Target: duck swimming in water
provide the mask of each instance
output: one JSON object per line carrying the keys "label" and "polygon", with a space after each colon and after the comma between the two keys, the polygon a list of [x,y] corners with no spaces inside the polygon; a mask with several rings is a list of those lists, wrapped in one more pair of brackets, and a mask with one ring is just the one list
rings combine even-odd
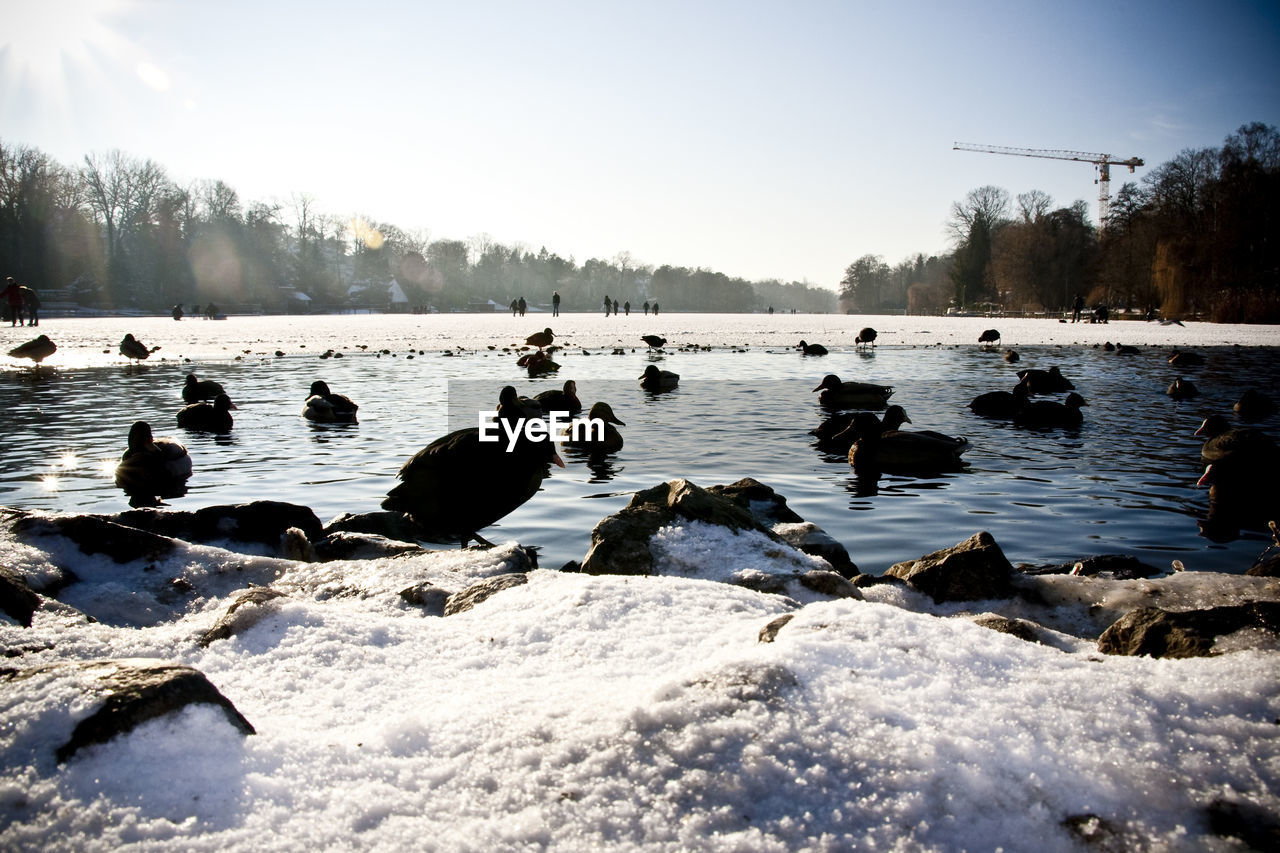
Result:
{"label": "duck swimming in water", "polygon": [[828,354],[828,349],[820,344],[810,344],[802,339],[799,343],[798,347],[804,356],[823,356]]}
{"label": "duck swimming in water", "polygon": [[[856,431],[852,427],[856,413],[836,413],[829,417],[809,433],[817,437],[816,445],[818,449],[830,453],[847,454],[852,444],[858,437]],[[882,418],[878,419],[882,432],[898,430],[902,424],[911,422],[902,406],[892,405],[887,407]]]}
{"label": "duck swimming in water", "polygon": [[189,373],[186,377],[182,391],[183,400],[188,403],[193,403],[205,400],[212,400],[220,394],[226,393],[223,387],[219,382],[209,380],[199,380],[194,373]]}
{"label": "duck swimming in water", "polygon": [[332,393],[324,380],[317,380],[312,383],[301,414],[305,419],[318,423],[357,423],[358,405],[344,395]]}
{"label": "duck swimming in water", "polygon": [[1059,368],[1055,365],[1046,370],[1036,369],[1030,369],[1019,371],[1017,375],[1020,381],[1025,383],[1030,394],[1049,394],[1075,390],[1075,386],[1060,372]]}
{"label": "duck swimming in water", "polygon": [[1166,394],[1173,399],[1187,399],[1195,397],[1199,395],[1199,391],[1192,382],[1179,376],[1174,382],[1170,384],[1166,390]]}
{"label": "duck swimming in water", "polygon": [[579,429],[576,440],[574,430],[570,426],[569,437],[565,443],[566,447],[589,452],[594,454],[613,453],[621,450],[624,444],[622,435],[615,427],[627,425],[615,416],[609,404],[602,402],[595,402],[589,411],[588,416],[589,421],[597,421],[603,424],[603,435],[589,427]]}
{"label": "duck swimming in water", "polygon": [[509,452],[506,430],[498,424],[498,441],[481,441],[478,427],[461,429],[437,439],[409,459],[396,475],[401,482],[391,490],[381,504],[384,509],[406,513],[435,541],[460,541],[464,548],[469,540],[489,545],[478,533],[521,506],[537,492],[550,464],[565,466],[548,435],[547,440],[534,441],[526,437],[522,428],[524,420],[514,386],[503,387],[499,398],[498,419],[520,432],[515,445]]}
{"label": "duck swimming in water", "polygon": [[645,369],[643,374],[639,377],[641,388],[652,393],[657,393],[672,390],[678,386],[679,375],[670,371],[660,370],[656,365],[650,364]]}
{"label": "duck swimming in water", "polygon": [[184,445],[169,438],[155,438],[147,421],[137,421],[130,428],[127,447],[116,469],[115,476],[116,485],[132,497],[134,505],[154,505],[164,498],[178,497],[186,493],[186,483],[192,472],[192,462]]}
{"label": "duck swimming in water", "polygon": [[542,413],[560,412],[570,415],[576,415],[582,411],[582,405],[576,393],[576,381],[567,379],[561,389],[551,389],[536,394],[534,398],[538,404]]}
{"label": "duck swimming in water", "polygon": [[234,422],[229,410],[237,408],[225,393],[217,395],[212,403],[202,402],[187,405],[178,412],[176,418],[178,426],[187,429],[220,433],[230,432]]}
{"label": "duck swimming in water", "polygon": [[830,409],[852,408],[881,409],[886,407],[888,399],[893,393],[893,387],[857,381],[841,381],[838,376],[831,374],[824,377],[820,384],[812,390],[819,393],[819,404]]}
{"label": "duck swimming in water", "polygon": [[849,449],[848,458],[850,465],[862,470],[909,473],[918,472],[950,472],[963,470],[964,464],[960,457],[969,445],[967,439],[944,436],[940,433],[884,431],[878,419],[870,412],[858,412],[851,427],[858,436]]}
{"label": "duck swimming in water", "polygon": [[1063,403],[1052,401],[1039,401],[1030,403],[1013,417],[1015,426],[1052,428],[1057,427],[1075,428],[1081,426],[1082,420],[1081,406],[1089,405],[1080,394],[1071,392]]}
{"label": "duck swimming in water", "polygon": [[980,394],[967,405],[973,413],[983,417],[1002,419],[1012,419],[1028,405],[1030,401],[1028,392],[1024,384],[1020,383],[1011,391],[994,391]]}
{"label": "duck swimming in water", "polygon": [[1248,420],[1257,420],[1269,416],[1275,412],[1276,406],[1273,400],[1264,393],[1251,388],[1242,393],[1238,401],[1234,404],[1233,409],[1241,418]]}

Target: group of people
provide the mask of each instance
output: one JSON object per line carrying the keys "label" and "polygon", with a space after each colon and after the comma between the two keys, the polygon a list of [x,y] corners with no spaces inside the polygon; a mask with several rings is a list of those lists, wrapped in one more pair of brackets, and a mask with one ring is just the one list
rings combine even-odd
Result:
{"label": "group of people", "polygon": [[[605,295],[604,300],[604,308],[605,316],[616,315],[621,311],[629,317],[631,305],[629,300],[620,305],[617,300]],[[521,317],[525,316],[527,308],[526,298],[522,296],[517,299],[513,299],[509,306],[513,317]],[[560,314],[561,296],[557,290],[552,294],[552,316],[557,318]],[[650,303],[646,300],[643,304],[643,310],[647,316],[650,312]],[[659,313],[659,304],[655,301],[652,305],[652,311],[655,316]]]}
{"label": "group of people", "polygon": [[[609,296],[606,294],[603,301],[604,307],[604,313],[606,317],[612,314],[616,316],[619,312],[619,302],[615,299],[611,300]],[[629,317],[631,305],[628,299],[622,305],[623,313]],[[647,316],[650,312],[650,303],[646,300],[643,304],[643,310]],[[656,317],[659,311],[659,304],[655,301],[652,306],[653,313]]]}
{"label": "group of people", "polygon": [[4,307],[13,327],[25,325],[32,326],[38,326],[38,311],[41,303],[34,289],[24,284],[20,284],[11,276],[7,276],[5,280],[5,287],[3,291]]}
{"label": "group of people", "polygon": [[[217,319],[220,315],[219,309],[214,303],[209,302],[202,313],[200,304],[196,304],[193,308],[192,312],[193,316],[201,316],[201,313],[207,319]],[[171,315],[174,320],[181,320],[186,315],[181,302],[171,308]]]}

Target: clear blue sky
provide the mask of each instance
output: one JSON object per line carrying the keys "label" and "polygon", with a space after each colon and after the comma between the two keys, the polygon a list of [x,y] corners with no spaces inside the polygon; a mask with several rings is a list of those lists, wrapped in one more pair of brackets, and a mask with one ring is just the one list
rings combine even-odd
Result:
{"label": "clear blue sky", "polygon": [[440,239],[487,236],[584,260],[628,252],[636,262],[706,267],[749,279],[778,278],[835,287],[849,263],[867,253],[889,261],[948,249],[944,228],[951,203],[983,184],[1048,192],[1059,206],[1084,198],[1096,216],[1095,172],[1088,164],[952,151],[953,141],[1141,156],[1149,165],[1135,176],[1114,170],[1112,192],[1187,148],[1221,145],[1224,136],[1251,120],[1280,126],[1280,2],[663,2],[324,2],[320,0],[0,0],[0,141],[37,147],[69,166],[114,148],[161,163],[175,180],[222,179],[248,202],[311,194],[322,213],[384,221]]}

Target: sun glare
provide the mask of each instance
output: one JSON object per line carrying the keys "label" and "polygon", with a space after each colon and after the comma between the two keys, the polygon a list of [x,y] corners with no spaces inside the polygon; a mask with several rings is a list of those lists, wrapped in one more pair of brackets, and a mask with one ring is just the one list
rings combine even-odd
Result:
{"label": "sun glare", "polygon": [[7,88],[27,87],[43,97],[61,97],[66,88],[68,67],[97,70],[104,61],[120,61],[129,48],[128,41],[109,23],[110,19],[133,4],[127,0],[40,0],[40,2],[7,2],[3,26],[0,30],[0,73],[7,81]]}

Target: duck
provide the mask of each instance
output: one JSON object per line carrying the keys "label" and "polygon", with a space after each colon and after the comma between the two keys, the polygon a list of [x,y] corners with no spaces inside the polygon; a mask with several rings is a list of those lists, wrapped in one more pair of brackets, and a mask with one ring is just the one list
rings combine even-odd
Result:
{"label": "duck", "polygon": [[182,391],[183,400],[188,403],[193,403],[205,400],[211,400],[226,392],[221,384],[212,380],[199,380],[194,373],[189,373],[186,377]]}
{"label": "duck", "polygon": [[1119,355],[1136,355],[1141,351],[1135,346],[1117,343],[1114,348],[1115,353]]}
{"label": "duck", "polygon": [[1244,468],[1253,467],[1263,468],[1274,463],[1280,455],[1276,442],[1264,432],[1250,427],[1233,427],[1227,418],[1217,413],[1205,418],[1194,434],[1204,439],[1201,451],[1201,462],[1207,465],[1238,459],[1245,459]]}
{"label": "duck", "polygon": [[1192,382],[1181,377],[1179,377],[1170,384],[1166,390],[1166,394],[1170,397],[1176,400],[1193,398],[1199,395],[1199,391]]}
{"label": "duck", "polygon": [[9,357],[30,359],[37,365],[57,350],[56,344],[45,335],[41,334],[36,338],[26,342],[8,351]]}
{"label": "duck", "polygon": [[544,413],[561,412],[571,415],[576,415],[582,411],[582,405],[577,395],[575,380],[565,380],[562,389],[551,389],[536,394],[534,398]]}
{"label": "duck", "polygon": [[212,403],[200,402],[187,405],[178,412],[176,418],[178,426],[187,429],[220,433],[230,432],[234,422],[229,410],[237,408],[228,396],[224,393],[216,396]]}
{"label": "duck", "polygon": [[1030,394],[1048,394],[1075,390],[1075,386],[1061,374],[1059,368],[1055,365],[1046,370],[1030,369],[1019,371],[1017,375],[1020,381],[1025,383]]}
{"label": "duck", "polygon": [[127,333],[122,340],[119,346],[119,353],[129,359],[136,362],[147,359],[154,352],[161,348],[157,346],[149,348],[134,337],[131,333]]}
{"label": "duck", "polygon": [[560,368],[559,363],[553,361],[548,352],[541,349],[535,352],[523,355],[517,361],[517,365],[525,368],[529,376],[533,377],[556,371]]}
{"label": "duck", "polygon": [[[460,541],[462,548],[473,540],[485,547],[492,545],[478,533],[523,505],[538,491],[550,464],[565,467],[552,440],[533,441],[520,430],[515,446],[509,450],[505,430],[500,428],[498,441],[481,441],[479,427],[460,429],[440,437],[406,461],[397,474],[398,483],[381,503],[383,509],[407,514],[421,529],[425,538],[434,541]],[[525,419],[519,408],[517,391],[506,385],[499,394],[498,419],[517,426]]]}
{"label": "duck", "polygon": [[1172,366],[1180,367],[1199,366],[1204,364],[1205,360],[1204,356],[1194,352],[1180,350],[1175,347],[1172,353],[1168,359],[1168,363]]}
{"label": "duck", "polygon": [[305,419],[320,423],[357,423],[357,412],[359,407],[349,397],[331,392],[325,381],[317,380],[312,383],[301,414]]}
{"label": "duck", "polygon": [[650,364],[645,369],[643,373],[639,378],[642,390],[654,393],[672,390],[678,386],[679,375],[669,371],[661,370],[655,365]]}
{"label": "duck", "polygon": [[868,327],[861,329],[855,339],[855,349],[863,345],[868,345],[874,347],[874,343],[878,335],[877,331],[874,328]]}
{"label": "duck", "polygon": [[1024,383],[1020,383],[1011,391],[993,391],[980,394],[969,403],[968,407],[973,413],[983,417],[1002,419],[1012,419],[1030,403],[1029,394]]}
{"label": "duck", "polygon": [[1013,349],[1006,349],[1003,353],[1003,360],[1009,363],[1016,363],[1020,361],[1021,357],[1019,353]]}
{"label": "duck", "polygon": [[1280,517],[1280,493],[1274,486],[1280,475],[1280,450],[1272,438],[1259,430],[1247,427],[1235,428],[1222,415],[1210,415],[1195,433],[1208,437],[1201,448],[1201,462],[1206,466],[1196,486],[1209,486],[1209,516],[1202,526],[1211,538],[1231,539],[1237,534],[1240,527],[1260,529]]}
{"label": "duck", "polygon": [[1246,420],[1256,420],[1270,416],[1276,411],[1276,406],[1272,398],[1262,392],[1252,389],[1244,391],[1238,401],[1234,404],[1233,409],[1237,415]]}
{"label": "duck", "polygon": [[[856,413],[837,413],[824,420],[822,424],[809,432],[817,438],[816,447],[826,452],[846,454],[857,437],[856,432],[851,429]],[[903,407],[895,404],[887,407],[883,416],[879,421],[882,432],[898,430],[902,424],[911,422]]]}
{"label": "duck", "polygon": [[646,343],[650,350],[657,350],[662,348],[667,342],[667,338],[656,335],[644,335],[640,338]]}
{"label": "duck", "polygon": [[127,447],[115,471],[115,483],[140,505],[158,503],[158,499],[183,495],[186,491],[186,483],[192,473],[192,462],[185,445],[170,438],[155,438],[148,422],[140,420],[133,423],[128,434]]}
{"label": "duck", "polygon": [[613,453],[621,450],[624,444],[623,437],[616,427],[627,425],[616,417],[610,405],[604,402],[595,402],[588,412],[588,424],[603,423],[603,435],[596,435],[597,430],[590,426],[576,430],[571,426],[565,443],[567,447],[585,451],[595,454]]}
{"label": "duck", "polygon": [[820,344],[810,344],[802,339],[799,343],[798,347],[804,356],[823,356],[828,354],[827,348]]}
{"label": "duck", "polygon": [[1001,342],[1001,333],[996,329],[987,329],[980,333],[977,341],[981,344],[997,344]]}
{"label": "duck", "polygon": [[960,456],[969,447],[968,440],[921,432],[884,431],[880,422],[871,412],[860,412],[855,415],[852,427],[857,436],[848,453],[848,460],[851,466],[865,470],[892,472],[947,472],[963,470],[964,464]]}
{"label": "duck", "polygon": [[525,343],[528,345],[537,347],[540,350],[551,345],[555,337],[550,327],[546,327],[542,332],[535,332],[527,337]]}
{"label": "duck", "polygon": [[836,375],[829,373],[812,392],[821,392],[819,396],[819,404],[829,408],[858,408],[879,409],[886,408],[888,400],[893,393],[893,387],[854,381],[843,381]]}
{"label": "duck", "polygon": [[1071,428],[1080,426],[1083,420],[1080,408],[1089,404],[1079,393],[1071,392],[1063,402],[1049,401],[1039,401],[1029,403],[1013,417],[1014,425],[1024,427],[1066,427]]}

